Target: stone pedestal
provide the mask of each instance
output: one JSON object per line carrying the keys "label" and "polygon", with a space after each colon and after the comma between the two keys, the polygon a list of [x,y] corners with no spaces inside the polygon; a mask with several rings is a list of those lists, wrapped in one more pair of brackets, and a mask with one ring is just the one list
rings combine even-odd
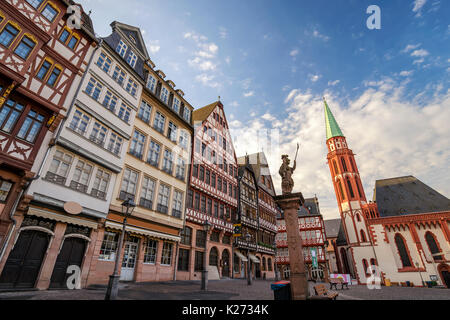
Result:
{"label": "stone pedestal", "polygon": [[308,297],[308,285],[304,260],[302,241],[300,235],[298,220],[298,211],[300,207],[304,203],[304,199],[302,193],[294,193],[290,194],[275,197],[276,202],[284,212],[284,216],[286,227],[288,248],[289,256],[290,272],[291,292],[293,300],[306,300]]}

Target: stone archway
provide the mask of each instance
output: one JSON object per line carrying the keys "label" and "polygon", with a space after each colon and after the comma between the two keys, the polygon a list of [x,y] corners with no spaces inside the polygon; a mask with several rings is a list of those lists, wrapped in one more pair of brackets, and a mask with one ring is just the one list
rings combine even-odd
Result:
{"label": "stone archway", "polygon": [[442,263],[437,267],[443,285],[450,289],[450,266],[444,263]]}

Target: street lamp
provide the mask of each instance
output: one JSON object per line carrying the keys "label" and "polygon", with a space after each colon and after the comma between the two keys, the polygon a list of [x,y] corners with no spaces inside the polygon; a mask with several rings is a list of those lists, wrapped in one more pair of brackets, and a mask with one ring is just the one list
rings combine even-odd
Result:
{"label": "street lamp", "polygon": [[251,265],[250,254],[250,247],[249,247],[252,236],[251,234],[247,232],[247,233],[245,236],[247,243],[247,257],[248,261],[247,262],[247,283],[248,285],[252,285]]}
{"label": "street lamp", "polygon": [[205,244],[204,263],[204,268],[203,266],[201,285],[201,290],[207,290],[208,280],[207,260],[208,246],[208,233],[211,229],[212,228],[212,224],[207,220],[206,220],[203,226],[203,228],[205,232],[205,239],[206,237]]}
{"label": "street lamp", "polygon": [[124,216],[122,232],[120,236],[118,247],[115,259],[115,265],[113,274],[110,277],[106,294],[105,300],[116,300],[118,292],[118,283],[120,277],[118,273],[119,261],[120,261],[123,244],[125,231],[127,222],[127,218],[130,217],[133,211],[136,206],[133,200],[129,198],[122,203],[122,212]]}
{"label": "street lamp", "polygon": [[274,262],[275,276],[275,281],[280,281],[280,276],[277,265],[276,261],[277,255],[277,247],[276,240],[274,240],[273,245],[275,252]]}
{"label": "street lamp", "polygon": [[420,268],[420,266],[418,262],[415,263],[415,264],[419,272],[420,277],[421,277],[423,287],[424,285],[425,287],[425,283],[422,277],[420,270],[419,266]]}

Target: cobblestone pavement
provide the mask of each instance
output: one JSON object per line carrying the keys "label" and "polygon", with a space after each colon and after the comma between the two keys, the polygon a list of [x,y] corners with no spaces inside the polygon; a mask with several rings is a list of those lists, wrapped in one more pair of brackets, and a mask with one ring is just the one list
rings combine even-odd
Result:
{"label": "cobblestone pavement", "polygon": [[[255,280],[251,286],[247,285],[246,280],[230,279],[229,280],[209,281],[207,292],[200,291],[200,281],[185,281],[150,283],[120,283],[119,300],[273,300],[274,296],[270,286],[273,281]],[[450,289],[413,288],[395,287],[383,287],[379,290],[370,290],[365,286],[349,286],[349,290],[336,290],[339,294],[337,300],[450,300]],[[52,290],[42,291],[0,292],[0,300],[104,300],[106,286],[96,286],[95,288],[79,290]],[[310,283],[310,292],[313,292],[313,283]]]}

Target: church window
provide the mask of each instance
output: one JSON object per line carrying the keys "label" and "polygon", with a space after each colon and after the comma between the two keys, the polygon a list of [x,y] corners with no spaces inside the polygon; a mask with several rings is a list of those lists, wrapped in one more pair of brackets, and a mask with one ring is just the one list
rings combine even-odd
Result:
{"label": "church window", "polygon": [[368,267],[368,263],[366,259],[363,259],[362,261],[365,274],[368,275],[369,273]]}
{"label": "church window", "polygon": [[361,238],[361,242],[366,242],[367,241],[365,233],[363,230],[360,230]]}
{"label": "church window", "polygon": [[353,198],[354,198],[354,194],[352,186],[350,181],[348,178],[346,179],[348,188],[350,193],[350,197]]}
{"label": "church window", "polygon": [[[437,241],[434,236],[431,232],[427,232],[425,236],[426,241],[430,251],[432,255],[434,255],[438,253],[440,253],[439,247],[437,243]],[[443,260],[443,256],[441,255],[437,255],[432,257],[435,261]]]}
{"label": "church window", "polygon": [[349,171],[347,169],[346,163],[344,158],[342,156],[341,160],[344,173],[345,172]]}
{"label": "church window", "polygon": [[344,194],[342,186],[341,181],[338,181],[338,185],[342,201],[343,200],[345,200],[345,194]]}
{"label": "church window", "polygon": [[335,175],[338,175],[339,173],[339,171],[337,165],[336,160],[333,160],[333,164]]}
{"label": "church window", "polygon": [[412,267],[412,263],[409,255],[408,250],[404,241],[404,239],[400,234],[396,234],[395,239],[395,241],[400,257],[403,267]]}

